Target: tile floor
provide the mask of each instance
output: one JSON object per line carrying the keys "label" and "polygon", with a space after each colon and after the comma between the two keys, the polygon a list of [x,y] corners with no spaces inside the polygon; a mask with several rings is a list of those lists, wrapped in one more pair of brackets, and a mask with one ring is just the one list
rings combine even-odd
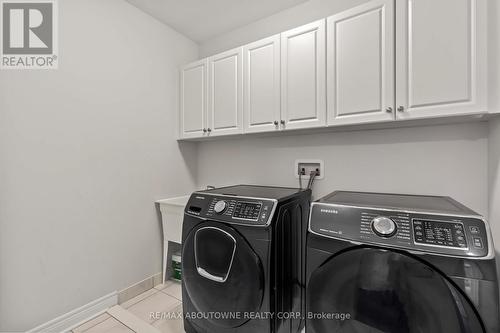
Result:
{"label": "tile floor", "polygon": [[[164,284],[159,285],[115,307],[72,330],[73,333],[124,333],[128,332],[149,333],[183,333],[182,310],[182,296],[180,283],[169,281]],[[171,314],[172,318],[165,318],[165,314]]]}

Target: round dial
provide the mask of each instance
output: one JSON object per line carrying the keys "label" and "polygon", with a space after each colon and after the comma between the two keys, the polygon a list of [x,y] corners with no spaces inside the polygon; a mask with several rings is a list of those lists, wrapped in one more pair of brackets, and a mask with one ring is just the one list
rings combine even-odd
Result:
{"label": "round dial", "polygon": [[219,214],[223,213],[225,210],[227,206],[227,205],[226,201],[221,200],[217,202],[216,203],[214,207],[214,211]]}
{"label": "round dial", "polygon": [[378,236],[385,237],[390,237],[392,236],[396,233],[397,227],[396,223],[388,217],[380,216],[373,219],[371,225],[373,230]]}

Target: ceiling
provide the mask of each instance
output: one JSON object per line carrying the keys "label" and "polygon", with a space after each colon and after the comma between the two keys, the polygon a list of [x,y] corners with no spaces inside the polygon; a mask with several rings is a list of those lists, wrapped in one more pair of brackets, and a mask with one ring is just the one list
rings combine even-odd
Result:
{"label": "ceiling", "polygon": [[125,0],[133,5],[168,25],[196,42],[202,42],[243,26],[281,11],[307,1],[308,0]]}

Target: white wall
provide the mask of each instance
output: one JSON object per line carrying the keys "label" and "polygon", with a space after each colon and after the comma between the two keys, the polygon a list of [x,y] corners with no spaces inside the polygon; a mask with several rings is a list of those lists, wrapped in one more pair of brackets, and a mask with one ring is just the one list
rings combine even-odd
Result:
{"label": "white wall", "polygon": [[490,121],[489,132],[489,171],[488,175],[489,193],[489,212],[491,228],[497,251],[497,264],[500,273],[500,248],[500,118],[497,118]]}
{"label": "white wall", "polygon": [[298,182],[293,175],[295,159],[322,159],[325,163],[325,178],[316,182],[313,196],[318,198],[334,190],[354,190],[416,194],[449,195],[482,214],[488,216],[488,189],[487,176],[488,133],[487,122],[455,125],[345,132],[305,135],[237,139],[201,143],[199,147],[198,160],[198,178],[199,186],[243,183],[288,186],[297,186]]}
{"label": "white wall", "polygon": [[488,3],[488,75],[489,97],[489,105],[490,111],[500,112],[500,46],[500,42],[499,38],[500,34],[500,25],[499,21],[500,15],[500,3],[496,0],[489,0]]}
{"label": "white wall", "polygon": [[154,204],[155,199],[183,194],[194,189],[194,177],[196,173],[196,146],[188,144],[179,145],[175,140],[178,66],[196,59],[198,55],[197,45],[121,0],[59,0],[60,36],[60,69],[52,71],[0,71],[0,331],[24,331],[106,294],[125,287],[161,271],[161,231]]}
{"label": "white wall", "polygon": [[[500,118],[490,119],[489,130],[488,178],[489,190],[489,218],[497,254],[497,270],[500,277],[500,178]],[[498,21],[500,17],[500,4],[494,0],[490,0],[488,4],[488,32],[489,36],[488,41],[488,53],[489,79],[488,83],[489,87],[489,107],[491,111],[500,112],[500,41],[498,37],[500,34],[500,25]]]}
{"label": "white wall", "polygon": [[212,39],[201,43],[200,46],[200,56],[205,57],[270,36],[331,15],[353,7],[366,2],[370,0],[310,0],[308,1],[255,22]]}

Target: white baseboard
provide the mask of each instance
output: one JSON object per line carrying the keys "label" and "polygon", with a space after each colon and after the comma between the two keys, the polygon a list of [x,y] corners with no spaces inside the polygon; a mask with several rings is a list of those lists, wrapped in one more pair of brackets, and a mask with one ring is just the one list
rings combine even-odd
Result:
{"label": "white baseboard", "polygon": [[67,332],[94,317],[104,312],[109,308],[118,304],[118,293],[116,291],[91,302],[81,307],[71,311],[45,323],[26,332],[28,333],[56,333]]}
{"label": "white baseboard", "polygon": [[121,304],[134,297],[145,292],[150,289],[154,288],[154,287],[162,282],[162,273],[160,272],[147,278],[128,287],[118,292],[118,304]]}

